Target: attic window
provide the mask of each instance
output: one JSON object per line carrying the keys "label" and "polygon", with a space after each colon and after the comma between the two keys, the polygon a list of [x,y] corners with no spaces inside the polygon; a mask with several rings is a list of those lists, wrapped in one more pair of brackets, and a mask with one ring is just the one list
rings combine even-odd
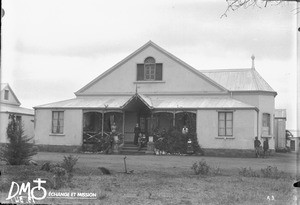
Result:
{"label": "attic window", "polygon": [[162,63],[156,63],[155,59],[152,57],[148,57],[144,60],[144,64],[137,64],[137,81],[161,81],[162,79]]}
{"label": "attic window", "polygon": [[9,90],[5,90],[4,93],[4,98],[5,100],[9,100]]}

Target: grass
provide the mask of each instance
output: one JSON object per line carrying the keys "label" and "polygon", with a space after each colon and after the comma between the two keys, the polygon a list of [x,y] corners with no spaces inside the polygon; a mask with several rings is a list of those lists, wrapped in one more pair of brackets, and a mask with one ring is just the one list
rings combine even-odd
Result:
{"label": "grass", "polygon": [[[257,159],[251,163],[253,159],[244,159],[235,159],[236,166],[229,167],[228,164],[232,159],[228,158],[205,158],[208,164],[215,167],[218,166],[222,171],[222,175],[210,175],[206,176],[196,175],[191,168],[192,164],[203,158],[191,157],[180,157],[128,156],[127,164],[129,169],[134,169],[133,174],[129,174],[121,173],[124,171],[123,156],[91,155],[81,155],[75,168],[72,183],[72,187],[66,186],[58,190],[61,192],[65,191],[80,192],[92,192],[97,193],[97,199],[89,200],[67,199],[52,199],[48,198],[41,203],[76,203],[81,204],[85,203],[94,204],[271,204],[295,204],[294,197],[297,191],[292,187],[293,179],[286,177],[276,179],[261,177],[245,177],[239,175],[239,168],[246,164],[251,164],[252,169],[258,172],[263,168],[266,168],[268,161]],[[1,185],[4,178],[7,181],[6,186],[13,180],[18,182],[39,177],[51,177],[48,172],[38,170],[49,154],[43,153],[36,157],[40,166],[36,167],[22,167],[18,169],[14,166],[5,166],[1,179]],[[278,166],[280,171],[283,164],[286,160],[276,159],[274,158],[269,160],[269,164]],[[105,167],[112,171],[112,175],[103,175],[97,167]],[[8,188],[2,187],[0,202],[3,202],[7,196]],[[59,154],[51,156],[52,161],[58,162],[64,158]],[[271,200],[274,196],[275,201],[268,201],[268,195]]]}

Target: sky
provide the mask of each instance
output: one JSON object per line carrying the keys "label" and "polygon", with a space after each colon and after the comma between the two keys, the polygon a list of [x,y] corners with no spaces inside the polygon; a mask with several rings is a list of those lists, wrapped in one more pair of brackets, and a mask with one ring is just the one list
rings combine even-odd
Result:
{"label": "sky", "polygon": [[251,7],[228,12],[226,17],[220,18],[226,9],[226,0],[130,0],[126,1],[118,0],[25,0],[2,0],[2,6],[5,11],[5,15],[2,19],[2,54],[1,83],[9,83],[23,106],[28,108],[75,97],[74,93],[106,70],[113,66],[150,40],[198,70],[242,68],[251,68],[251,55],[255,54],[255,65],[256,69],[278,94],[275,100],[275,107],[279,109],[287,109],[287,129],[296,129],[297,81],[297,24],[296,3],[269,4],[266,8]]}

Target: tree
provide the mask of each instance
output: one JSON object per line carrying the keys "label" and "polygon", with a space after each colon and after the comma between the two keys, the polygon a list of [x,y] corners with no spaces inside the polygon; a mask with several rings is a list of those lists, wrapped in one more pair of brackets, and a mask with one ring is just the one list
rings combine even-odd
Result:
{"label": "tree", "polygon": [[[230,11],[234,11],[242,7],[247,8],[252,6],[256,6],[260,8],[263,7],[267,7],[267,5],[271,3],[275,4],[279,4],[283,2],[300,2],[300,0],[226,0],[227,4],[227,7],[225,11],[221,16],[221,18],[223,17],[227,17],[227,12]],[[297,13],[299,12],[297,7]]]}
{"label": "tree", "polygon": [[5,144],[0,151],[0,159],[8,163],[6,164],[13,165],[17,165],[28,164],[31,159],[33,155],[37,154],[37,152],[34,148],[33,143],[29,142],[33,139],[31,138],[26,136],[25,137],[23,128],[22,123],[21,121],[16,120],[16,116],[14,114],[10,114],[9,117],[9,123],[7,127],[7,136],[9,143]]}

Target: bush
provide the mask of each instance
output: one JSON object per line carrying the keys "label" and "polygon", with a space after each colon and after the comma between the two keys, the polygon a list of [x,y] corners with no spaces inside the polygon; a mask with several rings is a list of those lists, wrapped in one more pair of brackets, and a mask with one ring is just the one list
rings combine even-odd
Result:
{"label": "bush", "polygon": [[239,172],[239,175],[246,177],[260,177],[260,175],[253,170],[252,171],[251,167],[247,168],[241,168]]}
{"label": "bush", "polygon": [[195,154],[202,153],[203,155],[203,151],[199,145],[196,133],[189,133],[186,135],[183,134],[179,131],[175,129],[170,129],[168,132],[164,133],[156,140],[154,144],[155,148],[159,150],[159,151],[163,151],[167,153],[174,154],[186,154],[187,152],[187,143],[188,139],[191,139],[192,143],[193,150]]}
{"label": "bush", "polygon": [[51,172],[55,175],[53,176],[54,184],[54,188],[57,189],[58,189],[65,185],[67,178],[67,172],[64,168],[60,167],[53,167],[55,168],[51,168],[50,172]]}
{"label": "bush", "polygon": [[64,156],[63,163],[60,165],[64,168],[65,168],[68,173],[73,173],[74,169],[74,167],[76,164],[79,158],[75,156],[71,155],[67,156]]}
{"label": "bush", "polygon": [[267,168],[261,169],[262,178],[263,177],[268,178],[272,178],[277,179],[285,176],[287,174],[283,173],[285,172],[279,171],[277,167],[267,166]]}
{"label": "bush", "polygon": [[209,171],[210,173],[211,168],[206,162],[206,161],[202,159],[202,160],[197,163],[196,161],[192,166],[191,169],[193,169],[195,174],[198,175],[208,175]]}
{"label": "bush", "polygon": [[29,142],[33,139],[24,135],[24,132],[23,127],[21,122],[17,121],[15,115],[12,114],[8,116],[10,121],[9,123],[6,130],[9,143],[4,145],[0,151],[0,160],[4,160],[7,164],[12,165],[21,165],[30,164],[31,159],[33,155],[37,154],[37,150],[34,147],[33,143]]}

